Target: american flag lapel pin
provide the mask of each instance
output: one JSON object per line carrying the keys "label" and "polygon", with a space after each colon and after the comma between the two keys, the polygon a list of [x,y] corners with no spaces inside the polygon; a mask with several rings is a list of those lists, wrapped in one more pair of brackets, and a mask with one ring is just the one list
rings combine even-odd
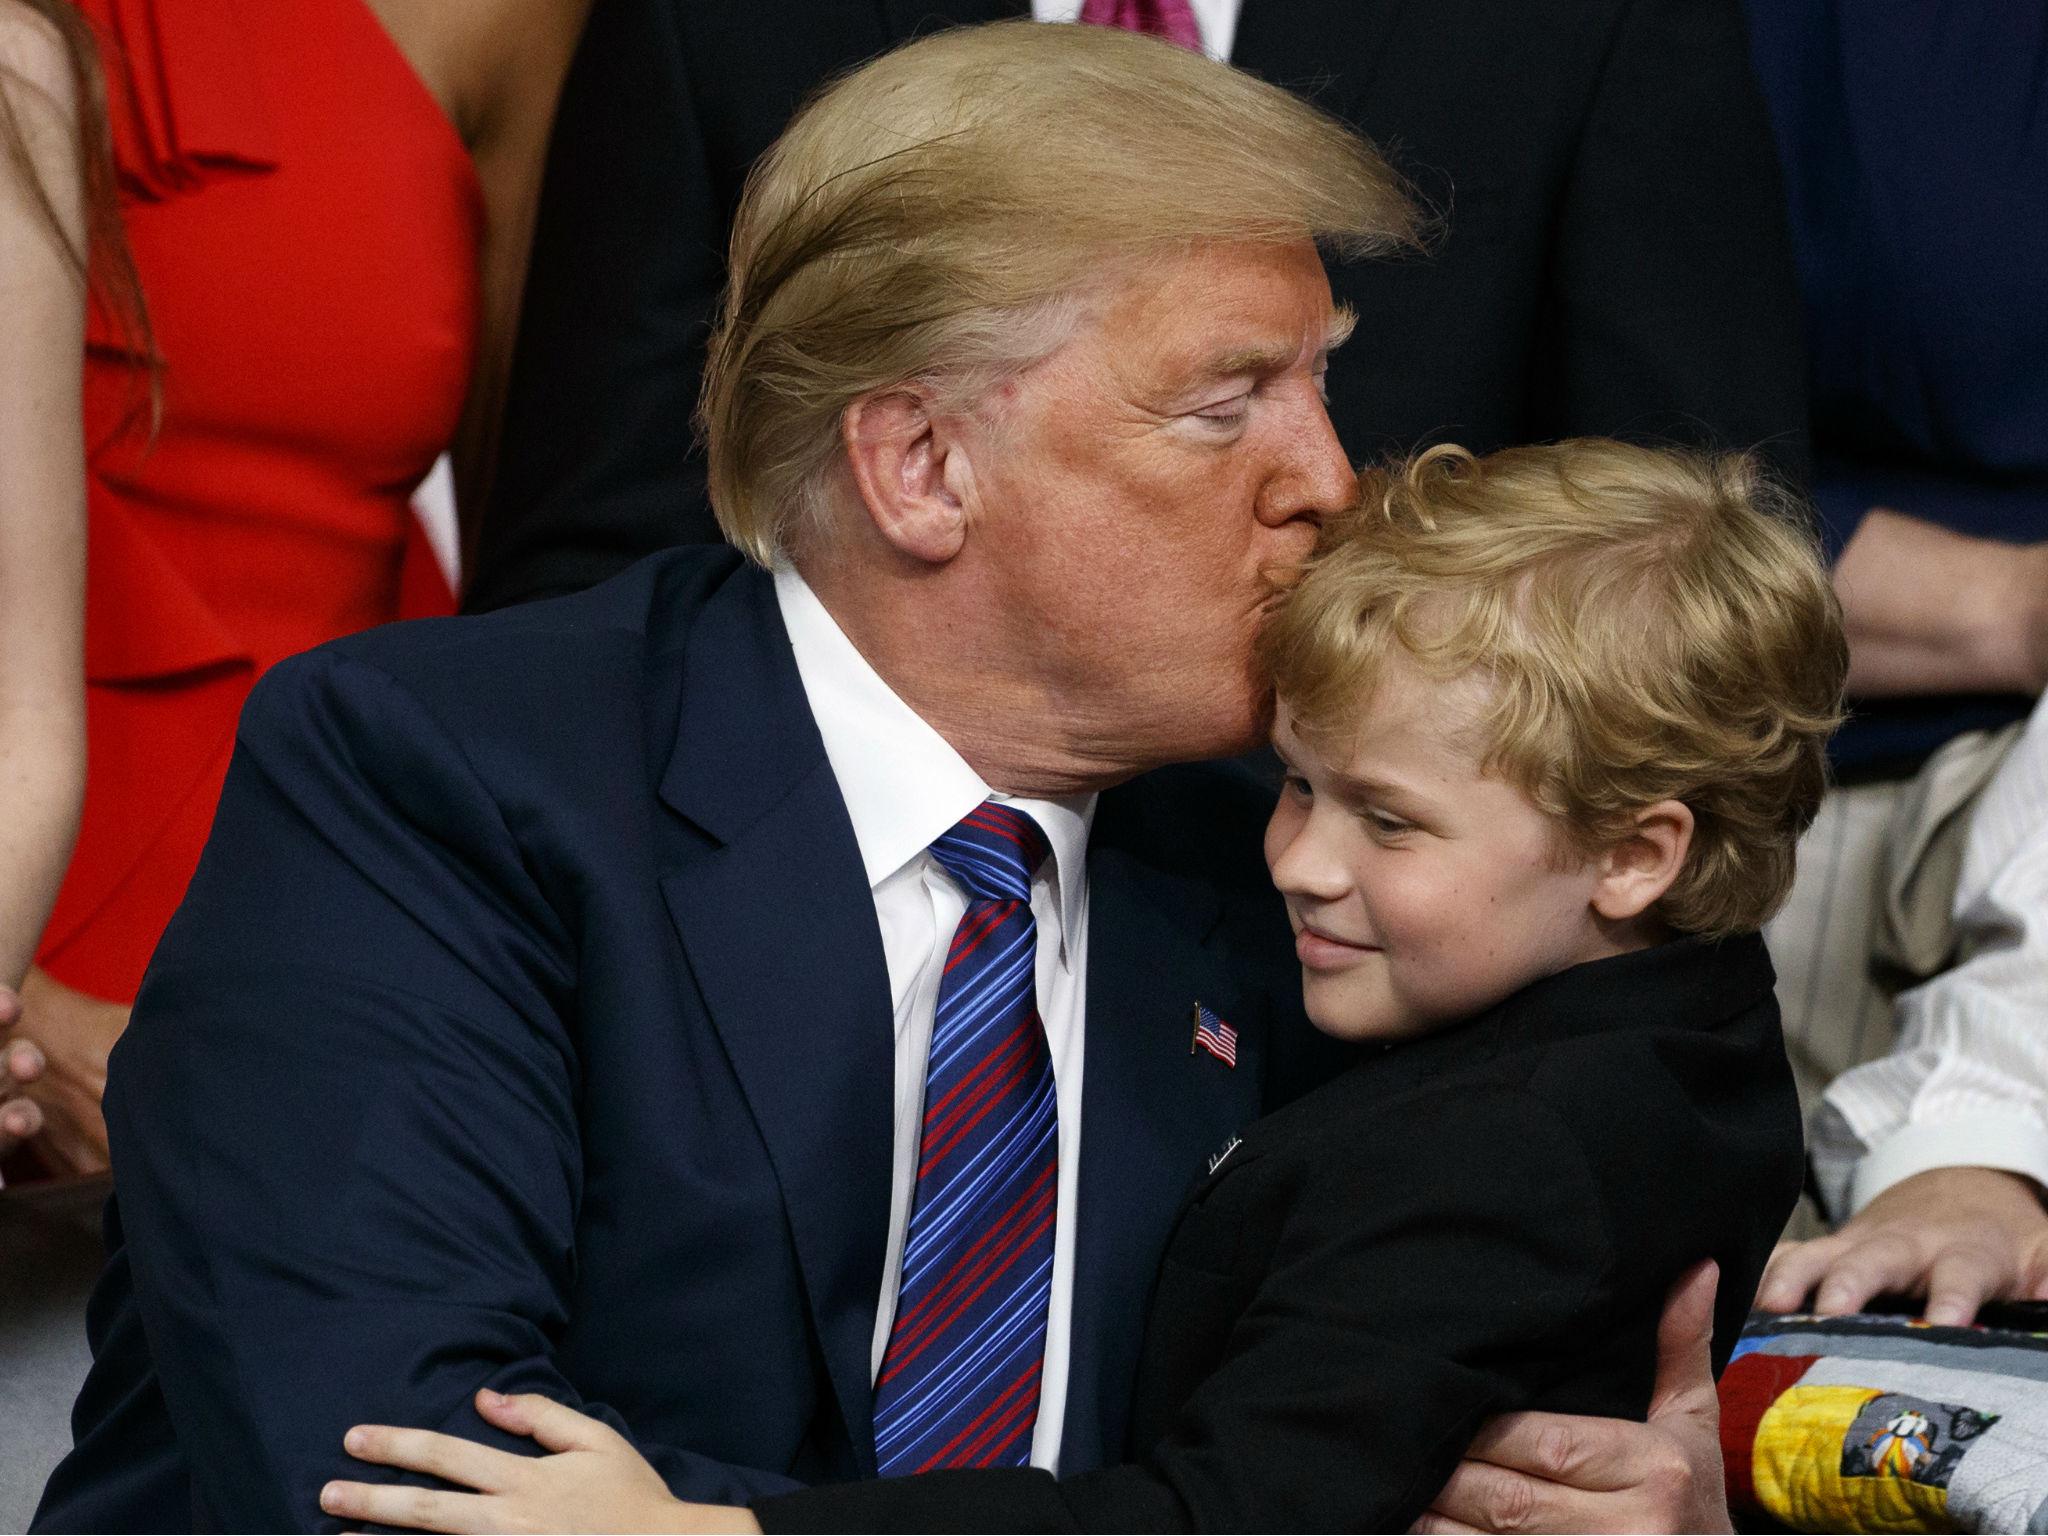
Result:
{"label": "american flag lapel pin", "polygon": [[1193,1055],[1198,1048],[1204,1050],[1233,1069],[1236,1065],[1237,1043],[1237,1030],[1197,1000],[1192,1009],[1192,1035],[1189,1054]]}

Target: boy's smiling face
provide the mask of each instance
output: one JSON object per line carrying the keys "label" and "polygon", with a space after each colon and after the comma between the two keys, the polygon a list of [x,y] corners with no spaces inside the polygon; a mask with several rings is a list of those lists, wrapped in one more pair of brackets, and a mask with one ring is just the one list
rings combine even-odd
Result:
{"label": "boy's smiling face", "polygon": [[1283,698],[1272,738],[1288,773],[1266,835],[1265,853],[1297,937],[1308,1016],[1321,1031],[1341,1038],[1389,1040],[1416,1035],[1482,1011],[1530,983],[1581,962],[1643,946],[1636,924],[1604,917],[1612,861],[1583,858],[1568,847],[1555,823],[1513,784],[1481,774],[1472,726],[1487,700],[1487,685],[1476,677],[1434,682],[1405,658],[1391,658],[1347,757],[1333,762],[1299,738]]}

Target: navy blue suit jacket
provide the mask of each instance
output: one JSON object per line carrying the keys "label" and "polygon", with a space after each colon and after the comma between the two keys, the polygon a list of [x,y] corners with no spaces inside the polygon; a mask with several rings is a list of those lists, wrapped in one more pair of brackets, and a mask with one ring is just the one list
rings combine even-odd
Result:
{"label": "navy blue suit jacket", "polygon": [[[112,1259],[90,1317],[97,1360],[76,1411],[77,1446],[46,1490],[39,1529],[315,1527],[322,1481],[361,1470],[340,1449],[350,1423],[392,1421],[494,1438],[468,1406],[478,1386],[549,1393],[625,1429],[682,1495],[745,1502],[808,1482],[873,1475],[869,1360],[889,1206],[893,1025],[882,948],[854,835],[800,685],[768,579],[722,549],[657,556],[593,592],[494,616],[396,627],[328,646],[278,667],[251,697],[211,841],[114,1057],[106,1103],[117,1173]],[[1120,1455],[1146,1297],[1179,1198],[1232,1130],[1324,1068],[1298,1009],[1297,970],[1257,849],[1264,797],[1233,769],[1201,766],[1157,772],[1104,795],[1091,839],[1087,1063],[1065,1467],[1085,1470]],[[1238,1068],[1189,1049],[1197,999],[1240,1030]]]}

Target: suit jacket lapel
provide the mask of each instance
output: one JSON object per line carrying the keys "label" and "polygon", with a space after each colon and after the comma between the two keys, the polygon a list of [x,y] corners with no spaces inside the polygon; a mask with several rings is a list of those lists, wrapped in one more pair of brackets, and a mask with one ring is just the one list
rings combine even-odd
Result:
{"label": "suit jacket lapel", "polygon": [[[1103,1465],[1121,1451],[1147,1303],[1159,1254],[1183,1196],[1230,1134],[1258,1114],[1265,1007],[1240,994],[1220,951],[1207,942],[1222,911],[1216,893],[1199,882],[1158,869],[1130,848],[1099,843],[1091,849],[1084,1099],[1067,1406],[1062,1439],[1061,1471],[1071,1474]],[[1239,1031],[1237,1067],[1191,1049],[1194,1003],[1204,1003]]]}
{"label": "suit jacket lapel", "polygon": [[708,1012],[732,1064],[774,1168],[832,1386],[862,1471],[874,1475],[870,1350],[886,1244],[892,1151],[893,1027],[886,967],[868,886],[849,819],[798,679],[768,578],[743,569],[710,598],[687,638],[679,729],[661,796],[705,835],[702,844],[662,878],[664,896]]}

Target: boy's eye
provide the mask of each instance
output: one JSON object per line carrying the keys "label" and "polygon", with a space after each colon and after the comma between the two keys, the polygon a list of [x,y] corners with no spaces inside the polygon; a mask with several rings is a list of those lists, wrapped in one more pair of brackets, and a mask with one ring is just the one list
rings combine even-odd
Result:
{"label": "boy's eye", "polygon": [[1306,779],[1296,774],[1288,774],[1283,777],[1282,785],[1283,793],[1304,801],[1313,800],[1313,791]]}
{"label": "boy's eye", "polygon": [[1360,812],[1362,818],[1375,835],[1388,838],[1395,837],[1413,830],[1413,824],[1381,811],[1367,809]]}

